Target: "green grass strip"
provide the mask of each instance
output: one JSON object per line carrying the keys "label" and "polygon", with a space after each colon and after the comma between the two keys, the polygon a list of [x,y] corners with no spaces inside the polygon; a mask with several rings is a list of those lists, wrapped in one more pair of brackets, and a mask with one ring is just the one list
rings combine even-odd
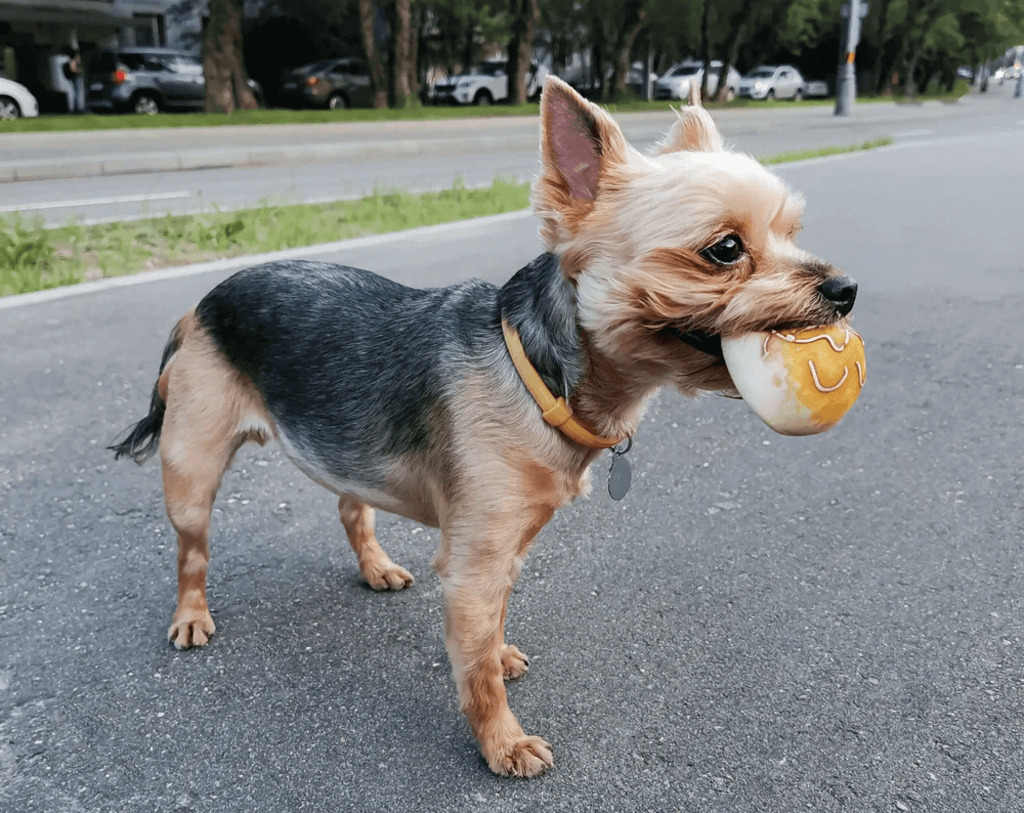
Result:
{"label": "green grass strip", "polygon": [[855,152],[873,149],[890,145],[894,143],[893,138],[884,137],[853,145],[839,146],[784,152],[770,157],[760,159],[761,163],[768,165],[778,164],[799,161],[814,158]]}
{"label": "green grass strip", "polygon": [[[38,219],[31,221],[16,216],[0,219],[0,296],[24,293],[165,267],[275,251],[519,210],[528,206],[530,186],[497,179],[489,188],[467,189],[459,182],[450,190],[415,195],[399,192],[381,192],[360,200],[329,203],[263,207],[236,211],[216,211],[195,215],[173,215],[141,220],[91,225],[74,224],[48,229]],[[762,159],[763,163],[773,164],[825,155],[871,149],[893,143],[891,138],[882,138],[856,145],[786,153]]]}

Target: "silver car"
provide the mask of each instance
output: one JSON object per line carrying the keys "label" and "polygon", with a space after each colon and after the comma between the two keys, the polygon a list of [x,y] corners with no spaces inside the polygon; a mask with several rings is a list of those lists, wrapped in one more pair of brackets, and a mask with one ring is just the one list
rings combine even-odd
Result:
{"label": "silver car", "polygon": [[791,99],[798,102],[804,95],[805,82],[799,71],[791,65],[771,66],[762,65],[756,68],[743,77],[739,85],[739,96],[754,99]]}
{"label": "silver car", "polygon": [[[703,79],[703,63],[694,61],[686,61],[672,66],[654,84],[654,99],[659,100],[688,99],[691,83],[699,88]],[[720,60],[711,60],[708,79],[708,95],[713,98],[717,92],[723,64]],[[737,94],[741,79],[740,74],[734,68],[730,68],[728,76],[726,100],[731,101]]]}

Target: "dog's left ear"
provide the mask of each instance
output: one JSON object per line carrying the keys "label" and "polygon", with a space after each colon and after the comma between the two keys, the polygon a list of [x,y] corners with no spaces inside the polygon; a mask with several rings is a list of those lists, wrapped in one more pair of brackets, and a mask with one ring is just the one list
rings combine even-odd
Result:
{"label": "dog's left ear", "polygon": [[572,234],[577,226],[593,208],[602,179],[612,167],[626,162],[628,148],[623,134],[612,118],[600,108],[588,102],[563,81],[549,75],[545,82],[541,104],[541,137],[542,171],[534,186],[533,206],[543,223],[542,234],[549,250]]}
{"label": "dog's left ear", "polygon": [[713,120],[701,103],[699,87],[691,83],[688,106],[678,111],[678,119],[664,139],[658,145],[657,154],[664,154],[679,151],[723,151],[723,143],[721,137]]}

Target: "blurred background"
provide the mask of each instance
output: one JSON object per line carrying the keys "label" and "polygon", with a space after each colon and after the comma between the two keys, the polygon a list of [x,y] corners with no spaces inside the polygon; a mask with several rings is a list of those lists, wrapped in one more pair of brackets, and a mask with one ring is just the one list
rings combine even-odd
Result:
{"label": "blurred background", "polygon": [[[841,0],[521,0],[178,0],[0,0],[0,76],[27,89],[43,113],[74,110],[76,76],[85,81],[88,111],[153,113],[166,109],[227,110],[256,106],[328,108],[461,104],[522,103],[535,98],[544,75],[555,72],[592,99],[604,102],[684,98],[692,82],[722,103],[740,98],[797,99],[835,94],[836,77],[846,44],[846,8]],[[953,91],[958,81],[986,90],[987,82],[1014,80],[1020,75],[1024,0],[874,0],[860,4],[862,18],[857,60],[858,93],[905,96]],[[13,114],[30,115],[12,92]]]}

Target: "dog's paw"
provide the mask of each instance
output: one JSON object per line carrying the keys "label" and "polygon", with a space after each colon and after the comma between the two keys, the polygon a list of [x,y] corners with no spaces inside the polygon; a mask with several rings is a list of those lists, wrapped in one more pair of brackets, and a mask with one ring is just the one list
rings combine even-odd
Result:
{"label": "dog's paw", "polygon": [[504,679],[509,680],[516,679],[526,674],[529,670],[529,658],[514,645],[503,644],[501,652],[501,661]]}
{"label": "dog's paw", "polygon": [[207,644],[216,629],[213,619],[208,610],[179,610],[175,615],[168,632],[168,639],[178,650]]}
{"label": "dog's paw", "polygon": [[489,767],[497,774],[520,777],[528,777],[537,776],[554,765],[553,754],[550,745],[539,736],[520,736],[509,746],[500,750],[492,757],[488,758]]}
{"label": "dog's paw", "polygon": [[406,569],[389,561],[381,563],[373,563],[362,567],[361,572],[363,578],[371,588],[377,591],[400,590],[410,587],[414,584],[414,578]]}

